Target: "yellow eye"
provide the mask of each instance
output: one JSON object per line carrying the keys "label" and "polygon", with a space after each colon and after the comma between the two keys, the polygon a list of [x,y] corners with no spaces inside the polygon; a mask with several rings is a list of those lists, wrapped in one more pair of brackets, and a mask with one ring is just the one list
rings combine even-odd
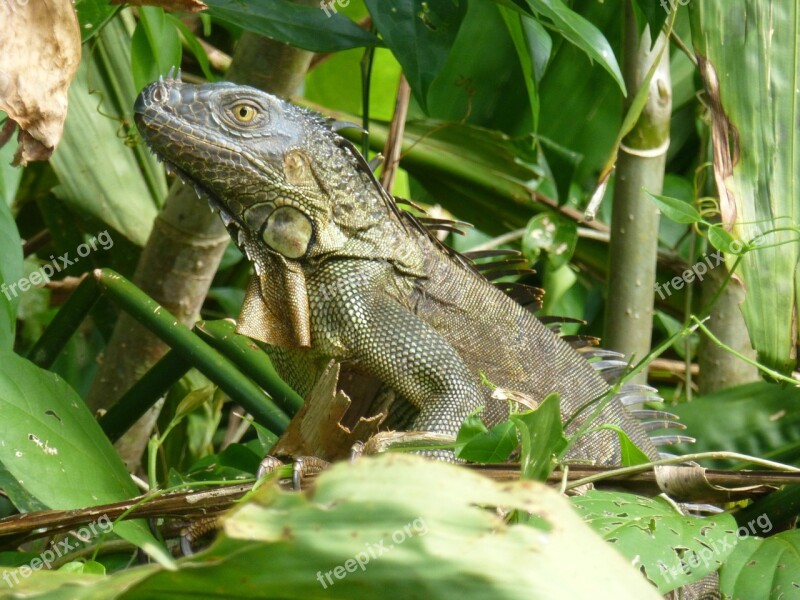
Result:
{"label": "yellow eye", "polygon": [[232,114],[236,120],[242,123],[249,123],[254,120],[258,113],[256,108],[247,104],[240,104],[232,107]]}

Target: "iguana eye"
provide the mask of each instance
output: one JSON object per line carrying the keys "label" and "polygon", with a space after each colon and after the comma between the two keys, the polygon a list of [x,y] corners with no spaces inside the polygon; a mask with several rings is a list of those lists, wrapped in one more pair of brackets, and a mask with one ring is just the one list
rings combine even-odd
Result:
{"label": "iguana eye", "polygon": [[236,120],[242,123],[249,123],[254,120],[258,113],[257,109],[251,105],[247,104],[237,104],[230,110]]}

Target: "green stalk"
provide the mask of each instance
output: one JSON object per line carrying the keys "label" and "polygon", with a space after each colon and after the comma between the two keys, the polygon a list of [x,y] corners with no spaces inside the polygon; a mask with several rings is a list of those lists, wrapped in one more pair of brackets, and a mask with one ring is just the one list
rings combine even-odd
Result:
{"label": "green stalk", "polygon": [[171,350],[162,358],[116,402],[99,421],[101,427],[111,441],[115,442],[141,417],[176,383],[186,374],[192,365],[185,360],[176,350]]}
{"label": "green stalk", "polygon": [[187,327],[177,322],[171,314],[122,276],[108,269],[94,270],[94,276],[100,288],[106,293],[135,320],[148,329],[174,350],[184,360],[193,365],[218,385],[221,389],[253,415],[254,419],[274,433],[281,434],[288,425],[289,419],[254,383],[238,371],[235,366],[192,333]]}
{"label": "green stalk", "polygon": [[45,331],[26,357],[39,367],[46,369],[52,366],[58,355],[93,307],[100,297],[100,291],[94,278],[88,275],[77,287],[55,316]]}
{"label": "green stalk", "polygon": [[[631,0],[626,5],[625,50],[625,79],[628,90],[640,89],[653,66],[657,65],[649,83],[649,97],[634,127],[624,138],[618,157],[613,201],[608,288],[604,341],[607,346],[630,357],[642,357],[648,354],[651,342],[658,243],[659,217],[658,209],[645,192],[658,194],[662,191],[669,137],[671,109],[671,86],[669,68],[669,53],[662,49],[669,39],[661,33],[652,51],[649,28],[640,37],[632,4]],[[646,371],[635,377],[638,383],[646,383]]]}
{"label": "green stalk", "polygon": [[199,337],[230,360],[243,373],[249,377],[262,388],[267,391],[280,408],[290,415],[295,415],[303,404],[303,399],[289,386],[280,378],[265,352],[258,347],[251,339],[235,333],[235,328],[232,322],[225,320],[201,321],[196,324],[195,331]]}

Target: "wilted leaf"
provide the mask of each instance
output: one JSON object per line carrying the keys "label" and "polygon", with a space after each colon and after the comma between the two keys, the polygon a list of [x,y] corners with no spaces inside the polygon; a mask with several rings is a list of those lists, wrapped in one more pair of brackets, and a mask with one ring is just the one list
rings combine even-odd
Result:
{"label": "wilted leaf", "polygon": [[3,27],[5,34],[0,37],[0,108],[20,126],[20,145],[13,163],[25,166],[30,160],[47,160],[60,140],[67,109],[67,91],[80,61],[81,38],[78,23],[71,0],[38,0],[25,2],[3,2],[0,6],[0,14],[4,13]]}

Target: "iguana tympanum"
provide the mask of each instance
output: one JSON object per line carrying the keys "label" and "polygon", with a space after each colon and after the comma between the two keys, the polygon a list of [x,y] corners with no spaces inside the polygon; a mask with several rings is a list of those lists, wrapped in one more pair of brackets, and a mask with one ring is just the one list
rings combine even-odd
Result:
{"label": "iguana tympanum", "polygon": [[[564,421],[608,391],[608,385],[591,363],[516,301],[485,278],[469,259],[445,248],[420,221],[401,208],[374,178],[369,166],[353,145],[337,133],[338,124],[253,88],[226,83],[192,85],[170,78],[149,85],[135,101],[135,122],[151,149],[207,198],[255,269],[238,324],[238,331],[267,343],[278,372],[301,394],[307,394],[328,360],[355,362],[398,394],[394,415],[411,430],[455,436],[467,415],[484,405],[483,420],[491,426],[508,416],[508,402],[493,399],[482,379],[537,401],[558,391]],[[620,463],[620,444],[616,433],[604,428],[580,438],[569,456],[606,464]],[[595,423],[618,425],[651,459],[659,456],[644,427],[628,412],[620,398],[610,399]],[[567,433],[574,431],[592,411],[592,405],[570,424]],[[622,391],[630,397],[643,390],[631,385]]]}

